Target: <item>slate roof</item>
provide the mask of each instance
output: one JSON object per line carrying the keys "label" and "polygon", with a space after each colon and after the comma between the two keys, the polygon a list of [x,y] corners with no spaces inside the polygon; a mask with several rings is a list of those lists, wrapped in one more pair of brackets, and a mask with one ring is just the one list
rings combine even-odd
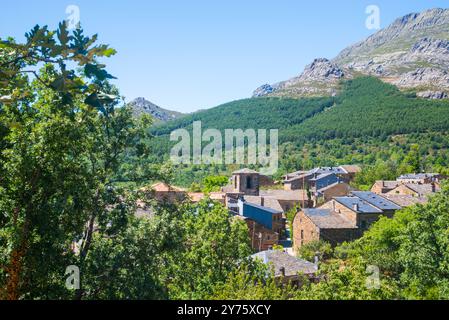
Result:
{"label": "slate roof", "polygon": [[431,178],[439,175],[436,173],[419,173],[417,174],[408,174],[402,175],[397,179],[418,179],[416,180],[420,179]]}
{"label": "slate roof", "polygon": [[348,196],[346,197],[335,197],[334,199],[343,205],[352,210],[354,210],[354,206],[357,205],[358,207],[357,213],[382,213],[383,211],[377,208],[365,201],[355,196]]}
{"label": "slate roof", "polygon": [[309,180],[311,181],[318,181],[329,176],[336,175],[333,173],[320,173],[322,174],[317,174],[319,175],[315,177],[311,179]]}
{"label": "slate roof", "polygon": [[278,200],[293,201],[299,201],[308,200],[307,192],[302,190],[260,190],[259,195],[265,197],[270,197],[274,198]]}
{"label": "slate roof", "polygon": [[299,179],[302,179],[314,174],[320,175],[327,174],[337,174],[335,175],[342,174],[353,173],[360,172],[361,168],[359,166],[351,165],[342,165],[344,166],[330,167],[318,167],[308,171],[299,171],[288,174],[285,177],[285,184]]}
{"label": "slate roof", "polygon": [[248,203],[252,203],[258,205],[262,205],[262,197],[263,199],[263,206],[266,207],[279,211],[283,211],[283,209],[278,200],[274,198],[269,197],[253,196],[246,196],[245,194],[244,198]]}
{"label": "slate roof", "polygon": [[288,179],[296,178],[303,175],[304,174],[308,172],[306,171],[301,170],[299,171],[293,172],[288,174],[284,176],[285,180],[290,180]]}
{"label": "slate roof", "polygon": [[418,197],[410,195],[401,195],[389,194],[385,194],[384,197],[402,207],[407,207],[412,206],[416,204],[424,204],[428,202],[428,199],[425,197]]}
{"label": "slate roof", "polygon": [[274,269],[275,276],[278,277],[282,275],[281,268],[285,268],[285,276],[295,276],[301,274],[311,275],[316,273],[317,269],[316,265],[310,262],[292,256],[287,253],[281,251],[275,250],[270,250],[257,253],[250,257],[255,260],[259,260],[266,264],[271,264]]}
{"label": "slate roof", "polygon": [[307,172],[303,172],[302,174],[291,176],[292,175],[287,175],[288,179],[284,180],[284,183],[287,183],[299,180],[301,180],[313,175],[313,173]]}
{"label": "slate roof", "polygon": [[341,174],[346,174],[347,172],[341,167],[320,167],[313,169],[308,172],[313,174],[315,173],[322,174],[328,173]]}
{"label": "slate roof", "polygon": [[383,180],[379,180],[378,182],[377,180],[373,186],[378,186],[378,185],[383,188],[392,189],[393,189],[401,185],[401,183],[397,181],[391,181]]}
{"label": "slate roof", "polygon": [[401,207],[385,198],[379,195],[372,192],[354,191],[353,190],[352,194],[357,197],[382,210],[399,210],[402,208]]}
{"label": "slate roof", "polygon": [[303,212],[318,228],[323,229],[355,229],[357,228],[352,221],[342,215],[332,211],[331,209],[305,209]]}
{"label": "slate roof", "polygon": [[271,214],[278,214],[283,212],[278,210],[277,210],[267,207],[259,205],[253,203],[245,202],[244,205],[253,207],[264,211]]}
{"label": "slate roof", "polygon": [[[432,184],[406,184],[405,186],[414,191],[420,195],[429,195],[434,193],[434,190]],[[438,192],[439,190],[439,189],[436,185],[435,187],[435,192]]]}
{"label": "slate roof", "polygon": [[350,186],[347,184],[343,182],[338,182],[334,183],[325,187],[322,188],[316,191],[319,193],[321,193],[328,190],[333,188],[337,186],[344,185],[347,187],[347,190],[350,190]]}

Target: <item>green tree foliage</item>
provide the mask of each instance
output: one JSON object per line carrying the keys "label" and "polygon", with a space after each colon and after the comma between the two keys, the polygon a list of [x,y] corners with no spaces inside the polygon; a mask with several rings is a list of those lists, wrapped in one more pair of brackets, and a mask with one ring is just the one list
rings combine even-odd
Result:
{"label": "green tree foliage", "polygon": [[332,246],[328,243],[324,241],[313,241],[302,246],[298,252],[298,257],[311,262],[315,262],[315,259],[318,259],[318,261],[326,260],[330,259],[333,255],[333,250]]}
{"label": "green tree foliage", "polygon": [[258,261],[253,262],[247,262],[231,273],[229,275],[225,282],[217,287],[209,299],[214,300],[286,300],[293,299],[297,294],[296,290],[290,286],[281,286],[267,266]]}
{"label": "green tree foliage", "polygon": [[379,160],[375,165],[369,166],[365,166],[360,173],[356,174],[354,181],[352,183],[357,189],[364,190],[370,190],[374,183],[379,180],[395,180],[398,176],[399,171],[395,162],[391,161],[383,161]]}
{"label": "green tree foliage", "polygon": [[421,172],[421,162],[420,158],[419,147],[417,144],[413,144],[410,148],[410,152],[408,153],[404,159],[402,164],[400,170],[405,173],[417,173]]}
{"label": "green tree foliage", "polygon": [[[175,129],[184,128],[190,129],[193,121],[201,120],[203,128],[216,128],[222,130],[228,128],[279,129],[280,151],[280,167],[275,176],[277,180],[285,173],[318,166],[332,166],[344,164],[358,164],[372,166],[377,166],[379,162],[387,162],[386,166],[391,167],[390,161],[396,164],[394,170],[403,173],[427,171],[447,172],[449,162],[447,150],[449,145],[449,104],[446,100],[436,101],[417,98],[401,92],[393,86],[371,77],[362,77],[347,82],[339,96],[334,98],[320,99],[255,98],[236,101],[153,127],[152,132],[156,137],[151,143],[154,153],[153,160],[157,162],[168,158],[170,147],[174,144],[169,141],[168,134]],[[187,187],[194,181],[199,181],[209,175],[216,175],[215,169],[198,166],[181,166],[176,168],[177,183]],[[367,173],[372,177],[356,184],[368,188],[375,177],[381,178],[386,176],[380,167],[372,170],[377,172]],[[232,171],[232,167],[221,168],[219,175],[229,175]],[[418,150],[410,150],[413,144],[419,144]]]}
{"label": "green tree foliage", "polygon": [[447,267],[449,257],[448,238],[447,231],[449,227],[449,188],[446,184],[440,193],[431,198],[430,202],[425,205],[418,205],[398,212],[393,219],[383,218],[378,222],[359,240],[354,243],[346,245],[339,250],[348,258],[361,257],[368,263],[379,267],[384,277],[388,278],[398,283],[402,297],[412,299],[448,299],[449,278]]}
{"label": "green tree foliage", "polygon": [[297,299],[304,300],[389,300],[398,298],[398,291],[395,283],[386,278],[381,278],[378,286],[370,286],[369,278],[370,274],[366,263],[361,259],[355,259],[349,262],[336,261],[328,264],[322,264],[320,272],[320,281],[317,283],[307,283],[298,293]]}
{"label": "green tree foliage", "polygon": [[203,184],[204,188],[203,187],[203,192],[207,193],[220,191],[221,188],[229,183],[229,178],[226,176],[208,176],[203,180]]}
{"label": "green tree foliage", "polygon": [[170,270],[172,275],[169,286],[170,299],[203,299],[211,295],[215,286],[223,284],[231,273],[237,268],[239,261],[251,255],[251,248],[249,242],[248,230],[245,222],[229,216],[228,210],[216,203],[205,201],[198,206],[192,207],[185,212],[182,223],[184,229],[176,236],[181,238],[184,245],[175,257]]}
{"label": "green tree foliage", "polygon": [[[111,77],[97,59],[110,56],[116,52],[104,45],[94,45],[97,37],[85,37],[81,29],[68,33],[63,22],[56,31],[50,31],[45,27],[36,27],[26,35],[26,44],[17,44],[12,40],[2,41],[0,47],[0,102],[1,144],[0,167],[3,175],[0,181],[0,270],[0,280],[1,296],[8,299],[31,298],[58,298],[72,296],[65,288],[65,268],[70,265],[77,265],[82,269],[91,246],[94,232],[108,225],[118,228],[124,221],[129,208],[122,194],[111,183],[114,174],[120,169],[124,153],[138,143],[144,135],[145,128],[132,119],[130,110],[116,107],[119,102],[115,89],[106,82]],[[80,244],[79,255],[71,250],[75,241]],[[120,210],[109,211],[111,206],[119,206]],[[79,291],[76,296],[81,297],[83,292]]]}
{"label": "green tree foliage", "polygon": [[168,256],[172,255],[183,245],[175,235],[179,231],[179,221],[174,213],[179,214],[179,212],[159,208],[157,214],[150,219],[130,217],[126,228],[120,228],[111,238],[110,234],[101,232],[95,233],[92,246],[83,271],[82,284],[85,291],[85,299],[115,299],[168,299],[168,293],[166,282],[169,276],[167,269]]}
{"label": "green tree foliage", "polygon": [[430,130],[439,131],[448,129],[449,105],[447,101],[432,101],[411,97],[401,92],[395,87],[385,83],[375,78],[367,77],[362,77],[346,82],[344,90],[337,98],[335,107],[307,120],[300,124],[287,129],[285,135],[288,136],[288,141],[295,141],[295,136],[304,141],[340,138],[375,137],[382,140],[390,135],[423,132]]}

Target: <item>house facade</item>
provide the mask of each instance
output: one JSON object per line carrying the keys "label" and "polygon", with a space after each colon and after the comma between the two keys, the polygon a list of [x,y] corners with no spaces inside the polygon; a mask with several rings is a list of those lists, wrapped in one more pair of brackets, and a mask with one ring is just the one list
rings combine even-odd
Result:
{"label": "house facade", "polygon": [[354,178],[355,174],[361,170],[360,167],[353,165],[344,165],[346,166],[330,167],[320,167],[307,171],[298,171],[286,175],[283,182],[285,191],[286,190],[310,189],[314,188],[315,190],[323,188],[338,181],[348,183]]}
{"label": "house facade", "polygon": [[348,196],[336,197],[319,208],[301,210],[296,216],[293,223],[293,232],[294,248],[297,252],[304,244],[319,240],[327,241],[333,245],[346,241],[351,241],[361,237],[366,230],[382,216],[391,218],[397,210],[402,207],[386,198],[371,192],[354,191]]}
{"label": "house facade", "polygon": [[275,210],[267,207],[265,207],[248,202],[243,199],[239,199],[238,205],[239,207],[239,215],[244,217],[255,221],[264,227],[277,233],[280,235],[285,228],[285,221],[283,218],[282,211]]}
{"label": "house facade", "polygon": [[245,195],[249,195],[258,196],[260,188],[260,174],[253,170],[247,169],[244,169],[233,172],[231,180],[231,185],[233,190],[225,190],[230,191],[236,193],[240,193]]}

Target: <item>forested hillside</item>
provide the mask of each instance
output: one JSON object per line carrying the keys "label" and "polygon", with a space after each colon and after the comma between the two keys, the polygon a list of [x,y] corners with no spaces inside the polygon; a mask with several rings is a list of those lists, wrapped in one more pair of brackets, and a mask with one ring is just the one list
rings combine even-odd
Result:
{"label": "forested hillside", "polygon": [[292,99],[288,98],[257,98],[241,100],[228,103],[209,110],[202,111],[168,123],[155,126],[152,130],[153,134],[157,136],[168,134],[172,131],[179,128],[190,128],[193,121],[201,121],[204,128],[228,129],[239,128],[243,129],[252,128],[279,129],[282,142],[291,142],[328,139],[343,137],[372,137],[408,133],[445,130],[449,129],[449,100],[431,100],[416,98],[413,93],[405,94],[392,85],[383,82],[375,78],[364,77],[346,82],[344,91],[337,97],[333,98]]}
{"label": "forested hillside", "polygon": [[[321,98],[299,99],[264,97],[236,101],[151,128],[152,134],[156,136],[151,142],[152,153],[155,161],[167,160],[171,144],[167,134],[178,128],[190,128],[193,121],[201,120],[204,128],[214,128],[221,129],[230,128],[279,129],[279,136],[281,147],[279,175],[299,168],[320,165],[331,165],[350,163],[373,165],[379,160],[386,161],[392,159],[397,163],[403,160],[409,151],[411,145],[419,144],[422,170],[438,170],[448,164],[446,153],[449,141],[449,100],[428,100],[416,97],[413,92],[403,93],[394,86],[371,77],[361,77],[344,83],[344,89],[340,95],[332,98]],[[190,184],[196,176],[195,172],[205,170],[201,168],[186,167],[181,169],[175,181],[185,186]],[[213,173],[228,173],[229,168],[222,166],[218,169],[214,168]]]}
{"label": "forested hillside", "polygon": [[447,130],[449,126],[449,100],[428,100],[414,97],[413,94],[404,94],[395,87],[373,78],[365,77],[346,82],[344,91],[336,100],[336,106],[300,124],[285,129],[283,133],[283,141],[294,141],[299,138],[304,141],[330,139],[342,137],[352,138],[357,137],[384,137],[388,135]]}
{"label": "forested hillside", "polygon": [[221,130],[228,129],[245,129],[249,128],[272,129],[279,129],[288,127],[299,124],[309,117],[319,113],[333,104],[333,98],[294,99],[286,98],[259,98],[257,99],[247,99],[235,101],[207,110],[198,112],[167,123],[154,126],[152,133],[157,136],[167,134],[176,129],[181,128],[190,128],[194,121],[201,121],[204,128],[213,128]]}

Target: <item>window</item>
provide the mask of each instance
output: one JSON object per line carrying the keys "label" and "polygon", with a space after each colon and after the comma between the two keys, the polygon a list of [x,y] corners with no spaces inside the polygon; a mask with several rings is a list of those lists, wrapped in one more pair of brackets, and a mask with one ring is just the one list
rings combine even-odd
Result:
{"label": "window", "polygon": [[304,237],[304,230],[301,230],[301,238],[303,241]]}
{"label": "window", "polygon": [[251,183],[251,178],[252,177],[248,176],[246,178],[246,187],[247,189],[251,189],[252,188]]}
{"label": "window", "polygon": [[365,221],[361,221],[361,228],[363,229],[367,229],[367,222]]}

